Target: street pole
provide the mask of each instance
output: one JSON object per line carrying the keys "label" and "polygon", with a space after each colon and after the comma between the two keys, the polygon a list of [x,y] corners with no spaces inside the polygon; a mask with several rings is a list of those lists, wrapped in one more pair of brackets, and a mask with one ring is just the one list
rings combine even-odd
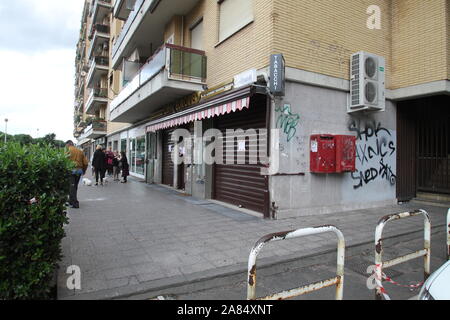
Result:
{"label": "street pole", "polygon": [[7,126],[8,120],[6,117],[4,121],[5,121],[5,135],[4,140],[6,145],[7,139]]}

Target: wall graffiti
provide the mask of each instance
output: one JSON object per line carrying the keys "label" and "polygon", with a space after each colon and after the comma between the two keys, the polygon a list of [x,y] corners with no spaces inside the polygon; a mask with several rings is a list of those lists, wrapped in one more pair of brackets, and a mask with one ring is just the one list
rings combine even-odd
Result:
{"label": "wall graffiti", "polygon": [[348,129],[352,132],[356,132],[357,136],[356,155],[357,166],[357,171],[352,173],[352,178],[354,182],[353,189],[359,189],[377,180],[387,181],[392,186],[396,184],[395,166],[396,148],[396,144],[395,135],[389,130],[383,127],[381,123],[375,121],[363,123],[352,120]]}
{"label": "wall graffiti", "polygon": [[287,136],[287,142],[291,141],[295,135],[297,131],[297,126],[301,117],[297,114],[292,113],[291,106],[290,104],[284,104],[283,108],[282,106],[275,108],[275,112],[279,113],[276,124],[276,129],[282,129],[283,133]]}

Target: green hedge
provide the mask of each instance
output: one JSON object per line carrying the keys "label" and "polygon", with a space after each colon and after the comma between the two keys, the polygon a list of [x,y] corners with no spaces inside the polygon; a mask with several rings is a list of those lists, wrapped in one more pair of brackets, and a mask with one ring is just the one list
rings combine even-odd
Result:
{"label": "green hedge", "polygon": [[[59,150],[49,146],[35,145],[27,145],[23,146],[17,143],[0,144],[0,299],[48,299],[51,289],[51,280],[58,262],[61,258],[61,240],[65,236],[63,224],[68,222],[65,205],[69,190],[69,173],[73,166],[72,162],[68,159],[63,148]],[[38,201],[29,203],[34,198]]]}

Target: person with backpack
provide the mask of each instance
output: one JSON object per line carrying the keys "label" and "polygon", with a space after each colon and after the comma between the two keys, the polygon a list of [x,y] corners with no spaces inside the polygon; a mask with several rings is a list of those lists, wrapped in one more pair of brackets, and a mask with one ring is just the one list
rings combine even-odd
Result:
{"label": "person with backpack", "polygon": [[79,149],[75,147],[73,141],[69,140],[65,143],[69,157],[69,159],[74,162],[75,169],[73,169],[70,176],[69,199],[69,205],[73,208],[79,209],[79,202],[77,198],[77,194],[78,186],[81,176],[85,173],[88,167],[88,161],[83,152]]}

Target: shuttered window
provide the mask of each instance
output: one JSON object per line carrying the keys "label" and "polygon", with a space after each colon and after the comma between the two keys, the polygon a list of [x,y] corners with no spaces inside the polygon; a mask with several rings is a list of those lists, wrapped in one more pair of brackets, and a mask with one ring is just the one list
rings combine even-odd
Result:
{"label": "shuttered window", "polygon": [[203,50],[203,21],[200,21],[199,23],[195,25],[196,26],[191,29],[191,48],[199,50]]}
{"label": "shuttered window", "polygon": [[253,21],[253,0],[221,0],[223,1],[218,1],[220,6],[219,12],[220,10],[219,35],[219,42],[224,40],[242,28],[246,25]]}

